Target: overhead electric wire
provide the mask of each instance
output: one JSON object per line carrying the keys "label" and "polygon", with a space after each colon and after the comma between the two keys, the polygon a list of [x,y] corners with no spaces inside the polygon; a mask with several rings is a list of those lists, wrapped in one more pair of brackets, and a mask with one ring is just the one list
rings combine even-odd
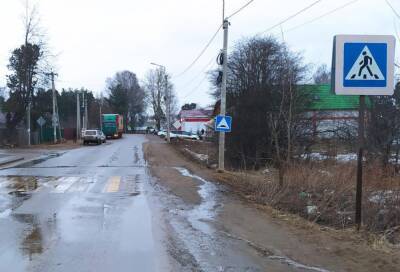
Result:
{"label": "overhead electric wire", "polygon": [[400,19],[400,15],[392,5],[389,1],[390,0],[385,0],[386,3],[390,8],[396,16],[399,20]]}
{"label": "overhead electric wire", "polygon": [[182,76],[184,74],[194,66],[194,65],[200,58],[208,48],[214,40],[218,34],[222,27],[222,23],[218,28],[217,30],[209,41],[206,45],[201,51],[199,54],[190,65],[186,68],[180,73],[178,75],[174,76],[174,78]]}
{"label": "overhead electric wire", "polygon": [[185,99],[189,96],[193,94],[194,92],[198,90],[201,85],[203,84],[204,80],[206,80],[208,76],[207,74],[206,74],[203,79],[199,82],[199,84],[188,93],[182,98]]}
{"label": "overhead electric wire", "polygon": [[207,63],[196,76],[195,76],[189,81],[185,84],[183,85],[186,86],[193,84],[191,83],[193,82],[210,67],[213,61],[215,61],[215,57],[213,55],[213,58],[208,62]]}
{"label": "overhead electric wire", "polygon": [[248,1],[245,5],[244,5],[236,11],[234,12],[225,19],[229,19],[239,13],[243,10],[253,2],[255,1],[253,0]]}
{"label": "overhead electric wire", "polygon": [[261,32],[256,35],[261,35],[272,30],[273,29],[279,26],[296,17],[302,13],[306,11],[314,6],[324,0],[319,0],[315,1],[309,5],[305,7],[293,14],[276,24]]}
{"label": "overhead electric wire", "polygon": [[343,5],[329,11],[315,18],[298,25],[288,29],[285,31],[283,32],[289,32],[304,26],[305,25],[309,24],[321,19],[334,13],[351,5],[359,1],[360,0],[353,0]]}
{"label": "overhead electric wire", "polygon": [[[185,95],[183,98],[184,99],[188,97],[194,93],[195,91],[199,89],[199,87],[203,84],[204,80],[206,80],[208,76],[207,72],[205,75],[196,87],[194,88],[186,94]],[[213,63],[211,61],[203,71],[204,73],[207,70],[213,69],[211,68],[215,66],[213,65],[209,65]],[[212,59],[215,60],[215,58]]]}

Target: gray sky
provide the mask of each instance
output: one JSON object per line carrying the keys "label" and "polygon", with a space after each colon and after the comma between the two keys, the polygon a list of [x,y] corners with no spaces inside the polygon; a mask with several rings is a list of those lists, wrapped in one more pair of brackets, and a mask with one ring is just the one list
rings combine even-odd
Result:
{"label": "gray sky", "polygon": [[[96,92],[105,90],[105,80],[117,71],[128,70],[136,73],[139,79],[143,78],[147,70],[151,68],[150,61],[165,65],[172,75],[178,75],[193,61],[221,24],[221,0],[61,0],[30,0],[38,4],[41,20],[41,27],[46,30],[49,44],[53,53],[57,54],[56,65],[59,75],[56,83],[58,87],[85,87]],[[332,39],[334,34],[395,34],[395,23],[400,33],[400,22],[383,0],[360,0],[341,10],[319,20],[290,31],[286,31],[307,22],[321,15],[347,3],[352,0],[323,0],[311,9],[282,25],[285,40],[291,49],[303,53],[305,63],[319,64],[331,62]],[[243,37],[249,37],[265,30],[316,0],[255,0],[252,4],[231,19],[229,38],[230,47]],[[205,105],[212,101],[208,94],[209,88],[203,69],[216,67],[214,59],[222,45],[222,30],[209,48],[192,69],[181,76],[173,79],[180,103],[195,102]],[[6,84],[7,65],[11,50],[19,46],[23,40],[23,28],[22,17],[24,9],[22,0],[0,0],[0,87]],[[226,0],[226,13],[230,14],[249,0]],[[389,0],[395,9],[400,13],[400,0]],[[268,33],[282,39],[281,31],[279,27]]]}

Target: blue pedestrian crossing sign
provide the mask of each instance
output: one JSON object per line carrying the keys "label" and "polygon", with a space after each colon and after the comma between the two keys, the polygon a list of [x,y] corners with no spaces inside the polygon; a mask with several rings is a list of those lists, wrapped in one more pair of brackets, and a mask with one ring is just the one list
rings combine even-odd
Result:
{"label": "blue pedestrian crossing sign", "polygon": [[337,35],[334,39],[334,48],[332,64],[332,70],[333,82],[332,86],[336,94],[343,95],[392,95],[394,88],[394,68],[395,38],[392,36],[376,35]]}
{"label": "blue pedestrian crossing sign", "polygon": [[215,131],[222,132],[230,132],[231,130],[232,121],[232,117],[230,116],[217,115],[215,119]]}

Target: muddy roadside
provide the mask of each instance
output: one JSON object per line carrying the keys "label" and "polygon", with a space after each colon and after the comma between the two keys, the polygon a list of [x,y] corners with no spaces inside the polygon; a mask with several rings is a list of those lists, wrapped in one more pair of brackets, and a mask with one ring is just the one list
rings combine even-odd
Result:
{"label": "muddy roadside", "polygon": [[[289,264],[295,262],[323,268],[315,271],[400,271],[400,251],[384,247],[377,241],[368,240],[363,235],[350,230],[340,231],[310,223],[300,217],[282,213],[263,205],[253,203],[237,192],[228,189],[223,205],[213,223],[220,233],[231,239],[240,240],[256,250],[257,254],[261,255],[266,258],[278,258],[281,262]],[[210,181],[220,181],[230,177],[226,175],[221,179],[215,171],[207,168],[189,159],[180,152],[157,137],[148,136],[148,142],[143,145],[146,159],[152,174],[172,193],[181,198],[189,205],[198,205],[201,201],[199,194],[199,181],[191,178],[182,176],[174,167],[182,167],[199,176]]]}

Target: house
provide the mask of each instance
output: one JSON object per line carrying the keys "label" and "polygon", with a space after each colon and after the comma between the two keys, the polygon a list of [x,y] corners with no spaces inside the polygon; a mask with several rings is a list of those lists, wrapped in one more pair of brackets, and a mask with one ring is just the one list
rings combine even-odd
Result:
{"label": "house", "polygon": [[209,107],[210,108],[202,108],[186,109],[188,110],[183,109],[179,112],[178,117],[181,124],[180,130],[194,133],[198,133],[202,131],[206,131],[206,123],[210,121],[212,114],[213,108]]}
{"label": "house", "polygon": [[[312,126],[313,134],[323,138],[328,138],[333,137],[342,131],[342,129],[347,129],[346,133],[355,133],[358,126],[358,120],[359,98],[358,96],[350,95],[335,95],[331,90],[331,85],[303,85],[301,90],[311,96],[311,103],[307,106],[306,117],[312,121]],[[367,106],[371,103],[367,100]]]}

